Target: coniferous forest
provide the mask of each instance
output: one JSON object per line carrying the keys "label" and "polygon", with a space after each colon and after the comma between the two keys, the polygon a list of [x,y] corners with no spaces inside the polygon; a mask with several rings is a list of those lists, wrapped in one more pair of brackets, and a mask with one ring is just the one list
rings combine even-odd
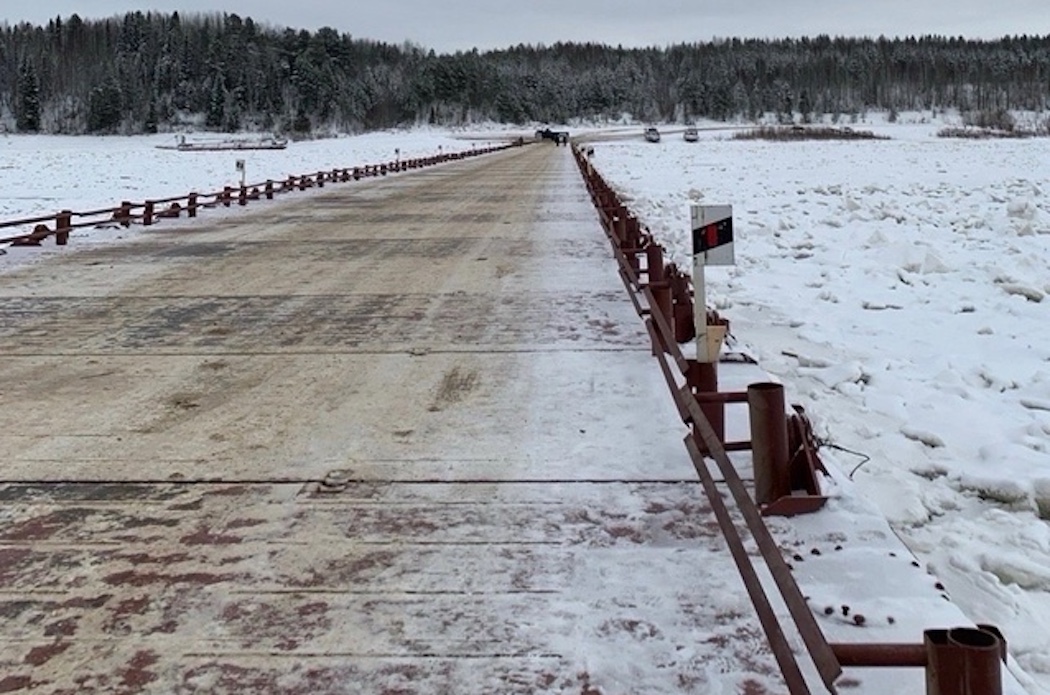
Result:
{"label": "coniferous forest", "polygon": [[90,22],[75,15],[50,21],[47,26],[0,24],[0,130],[51,133],[135,133],[163,131],[190,124],[221,131],[260,130],[284,132],[353,131],[425,123],[455,125],[481,121],[563,123],[575,118],[616,119],[625,114],[649,122],[681,122],[700,117],[719,120],[857,115],[872,110],[1043,111],[1050,107],[1050,37],[1019,36],[989,42],[933,36],[890,39],[816,37],[779,40],[722,40],[637,50],[583,42],[516,46],[501,50],[440,54],[412,44],[395,45],[359,38],[326,27],[315,32],[272,27],[232,14],[135,13]]}

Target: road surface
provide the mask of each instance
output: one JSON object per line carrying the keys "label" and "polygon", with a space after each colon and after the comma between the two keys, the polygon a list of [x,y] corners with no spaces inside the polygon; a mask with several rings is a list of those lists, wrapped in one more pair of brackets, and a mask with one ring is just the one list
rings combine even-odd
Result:
{"label": "road surface", "polygon": [[124,242],[86,247],[74,237],[67,252],[0,277],[0,692],[99,693],[647,693],[780,692],[774,665],[681,444],[683,430],[649,353],[649,341],[615,274],[615,267],[567,148],[536,145],[380,180],[347,184],[129,233]]}

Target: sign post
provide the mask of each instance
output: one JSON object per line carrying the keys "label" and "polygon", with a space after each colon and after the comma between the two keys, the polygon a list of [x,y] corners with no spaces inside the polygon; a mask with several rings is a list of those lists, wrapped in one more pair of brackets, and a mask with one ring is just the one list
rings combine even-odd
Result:
{"label": "sign post", "polygon": [[237,159],[235,164],[237,172],[240,172],[241,178],[241,183],[242,189],[245,184],[246,168],[244,159]]}
{"label": "sign post", "polygon": [[710,206],[692,205],[691,212],[693,251],[693,281],[695,296],[694,318],[697,338],[697,361],[704,364],[717,363],[725,333],[725,326],[708,326],[706,304],[705,269],[706,265],[733,265],[735,261],[733,238],[732,205],[714,205]]}

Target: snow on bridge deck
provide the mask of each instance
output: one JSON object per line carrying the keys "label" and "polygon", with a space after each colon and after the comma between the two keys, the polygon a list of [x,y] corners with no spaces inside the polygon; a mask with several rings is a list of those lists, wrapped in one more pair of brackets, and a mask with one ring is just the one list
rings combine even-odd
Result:
{"label": "snow on bridge deck", "polygon": [[0,286],[0,501],[0,690],[66,693],[616,693],[781,691],[779,677],[680,441],[684,431],[649,353],[649,340],[627,300],[567,150],[536,146],[413,174],[330,189],[320,194],[187,224],[165,224],[123,243],[68,253],[5,275]]}

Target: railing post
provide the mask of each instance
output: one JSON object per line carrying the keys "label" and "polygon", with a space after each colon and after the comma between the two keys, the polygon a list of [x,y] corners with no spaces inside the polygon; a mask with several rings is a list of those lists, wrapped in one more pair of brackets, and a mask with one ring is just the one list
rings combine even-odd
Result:
{"label": "railing post", "polygon": [[696,328],[694,322],[694,310],[693,299],[690,292],[689,278],[676,269],[671,276],[671,284],[673,304],[675,340],[679,343],[684,343],[696,337]]}
{"label": "railing post", "polygon": [[[698,394],[713,394],[719,392],[719,387],[717,363],[709,363],[690,360],[687,381],[690,388]],[[718,401],[705,402],[700,402],[700,408],[712,429],[720,441],[725,442],[725,404]],[[708,453],[706,445],[698,439],[698,444],[704,453]]]}
{"label": "railing post", "polygon": [[747,387],[752,447],[752,457],[755,485],[755,503],[761,507],[791,494],[790,456],[783,385],[774,383],[755,383]]}
{"label": "railing post", "polygon": [[627,255],[629,264],[632,270],[637,276],[640,272],[640,259],[638,253],[641,246],[640,224],[636,218],[628,215],[625,230],[625,247],[629,249],[635,249],[635,251]]}
{"label": "railing post", "polygon": [[117,220],[121,225],[126,227],[130,226],[131,220],[131,209],[132,205],[130,201],[122,201],[120,209],[117,214],[118,214]]}
{"label": "railing post", "polygon": [[318,172],[316,178],[318,188],[323,188],[325,184],[325,176],[324,172]]}
{"label": "railing post", "polygon": [[153,223],[154,205],[154,201],[146,201],[144,205],[143,218],[143,226],[151,226]]}
{"label": "railing post", "polygon": [[68,239],[72,226],[72,211],[68,210],[64,210],[56,216],[56,244],[64,246],[68,243]]}
{"label": "railing post", "polygon": [[198,195],[195,191],[188,194],[187,204],[188,208],[188,217],[193,218],[197,217],[198,201]]}
{"label": "railing post", "polygon": [[1002,695],[1002,683],[1001,670],[1002,648],[999,639],[989,631],[977,628],[955,628],[947,630],[926,630],[925,641],[929,656],[926,672],[927,680],[927,695]]}
{"label": "railing post", "polygon": [[622,249],[626,247],[627,233],[627,223],[628,211],[625,206],[620,206],[616,214],[614,229],[614,233],[618,246]]}
{"label": "railing post", "polygon": [[247,205],[247,190],[246,185],[242,184],[239,191],[238,202],[241,207]]}
{"label": "railing post", "polygon": [[[646,248],[648,284],[657,305],[652,309],[660,311],[668,325],[672,325],[673,317],[671,288],[666,276],[663,253],[665,249],[657,244],[651,244]],[[660,345],[658,349],[666,351],[667,346]]]}
{"label": "railing post", "polygon": [[222,196],[222,200],[224,207],[230,207],[232,200],[232,187],[226,185],[223,190]]}
{"label": "railing post", "polygon": [[265,186],[265,195],[267,200],[272,200],[274,196],[273,181],[271,180],[267,180]]}

